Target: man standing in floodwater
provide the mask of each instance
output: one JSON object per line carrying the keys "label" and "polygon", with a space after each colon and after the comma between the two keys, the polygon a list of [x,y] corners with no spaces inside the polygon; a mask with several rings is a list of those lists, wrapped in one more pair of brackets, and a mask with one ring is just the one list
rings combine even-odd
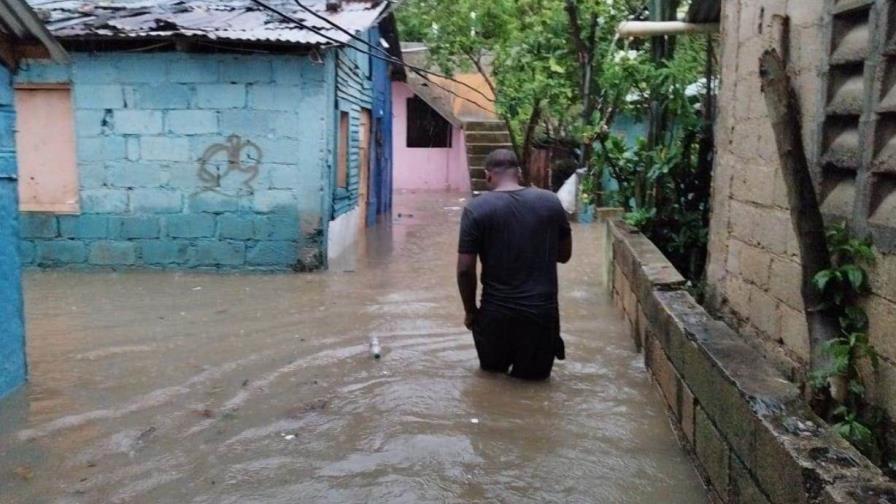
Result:
{"label": "man standing in floodwater", "polygon": [[[465,311],[465,326],[472,331],[482,370],[506,373],[519,378],[537,380],[548,379],[556,356],[560,360],[565,358],[564,344],[560,335],[558,296],[557,263],[568,263],[572,252],[572,236],[566,213],[556,195],[549,191],[520,185],[520,167],[516,155],[508,149],[498,149],[488,155],[485,162],[487,182],[491,191],[483,194],[468,203],[462,215],[458,253],[457,280]],[[476,307],[477,275],[477,257],[481,259],[483,291],[480,306]]]}

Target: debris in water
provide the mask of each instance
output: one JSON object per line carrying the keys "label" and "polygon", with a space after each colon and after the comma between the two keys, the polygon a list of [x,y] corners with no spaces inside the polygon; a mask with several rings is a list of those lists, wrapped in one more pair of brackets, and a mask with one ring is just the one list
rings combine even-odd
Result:
{"label": "debris in water", "polygon": [[473,424],[477,424],[479,423],[479,419],[477,418],[471,418],[471,423]]}
{"label": "debris in water", "polygon": [[33,470],[28,466],[20,466],[14,470],[15,474],[25,481],[31,480],[33,476]]}
{"label": "debris in water", "polygon": [[244,379],[244,380],[241,385],[242,387],[246,387],[248,386],[250,382],[249,379]]}
{"label": "debris in water", "polygon": [[211,409],[207,408],[197,411],[197,414],[205,418],[214,418],[214,413]]}
{"label": "debris in water", "polygon": [[198,291],[202,289],[202,287],[201,286],[200,286],[193,287],[192,291]]}
{"label": "debris in water", "polygon": [[463,209],[461,208],[463,207],[455,206],[450,206],[446,207],[443,207],[444,210],[455,211]]}
{"label": "debris in water", "polygon": [[296,436],[293,434],[282,434],[283,438],[288,441],[294,439]]}
{"label": "debris in water", "polygon": [[373,336],[370,340],[370,352],[374,359],[381,359],[381,349],[379,341],[377,337]]}

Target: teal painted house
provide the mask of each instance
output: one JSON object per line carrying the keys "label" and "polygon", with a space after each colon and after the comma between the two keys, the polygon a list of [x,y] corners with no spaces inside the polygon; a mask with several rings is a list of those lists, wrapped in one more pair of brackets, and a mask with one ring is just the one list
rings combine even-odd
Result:
{"label": "teal painted house", "polygon": [[[382,61],[400,56],[388,2],[377,0],[305,0],[310,13],[288,0],[266,2],[286,17],[246,0],[133,2],[41,1],[31,2],[72,56],[68,65],[29,61],[15,77],[16,100],[31,113],[17,122],[21,165],[26,177],[20,189],[21,229],[20,253],[25,264],[41,267],[170,268],[317,270],[352,244],[368,223],[390,209],[376,204],[390,188],[373,181],[390,180],[390,156],[372,156],[378,136],[391,135],[391,123],[375,120],[391,113],[390,104],[378,100],[377,81],[387,81],[398,66]],[[56,131],[52,138],[40,138],[41,131]]]}
{"label": "teal painted house", "polygon": [[26,53],[43,58],[51,58],[64,63],[67,57],[62,47],[57,44],[31,9],[23,0],[5,0],[0,7],[0,397],[4,396],[25,381],[27,369],[25,354],[25,342],[20,260],[18,256],[18,172],[14,134],[15,120],[15,104],[13,86],[13,75],[19,69],[20,59],[14,55]]}

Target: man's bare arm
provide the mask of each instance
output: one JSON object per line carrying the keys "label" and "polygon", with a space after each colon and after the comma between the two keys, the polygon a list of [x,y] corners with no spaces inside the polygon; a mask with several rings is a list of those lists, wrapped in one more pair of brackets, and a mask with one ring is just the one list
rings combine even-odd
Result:
{"label": "man's bare arm", "polygon": [[468,329],[471,329],[473,318],[477,310],[476,303],[476,294],[478,281],[477,274],[477,254],[462,254],[458,254],[457,269],[457,282],[466,315],[465,320]]}
{"label": "man's bare arm", "polygon": [[568,262],[571,258],[572,252],[572,237],[571,235],[566,238],[559,241],[558,262],[564,264]]}

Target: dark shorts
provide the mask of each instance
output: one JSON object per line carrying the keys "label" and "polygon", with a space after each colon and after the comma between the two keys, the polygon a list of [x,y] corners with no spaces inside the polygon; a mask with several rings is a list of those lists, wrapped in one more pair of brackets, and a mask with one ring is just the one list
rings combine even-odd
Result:
{"label": "dark shorts", "polygon": [[565,351],[560,334],[559,316],[535,317],[485,309],[478,311],[473,328],[474,341],[482,370],[506,373],[518,378],[536,380],[548,379],[556,356],[561,359],[565,358]]}

